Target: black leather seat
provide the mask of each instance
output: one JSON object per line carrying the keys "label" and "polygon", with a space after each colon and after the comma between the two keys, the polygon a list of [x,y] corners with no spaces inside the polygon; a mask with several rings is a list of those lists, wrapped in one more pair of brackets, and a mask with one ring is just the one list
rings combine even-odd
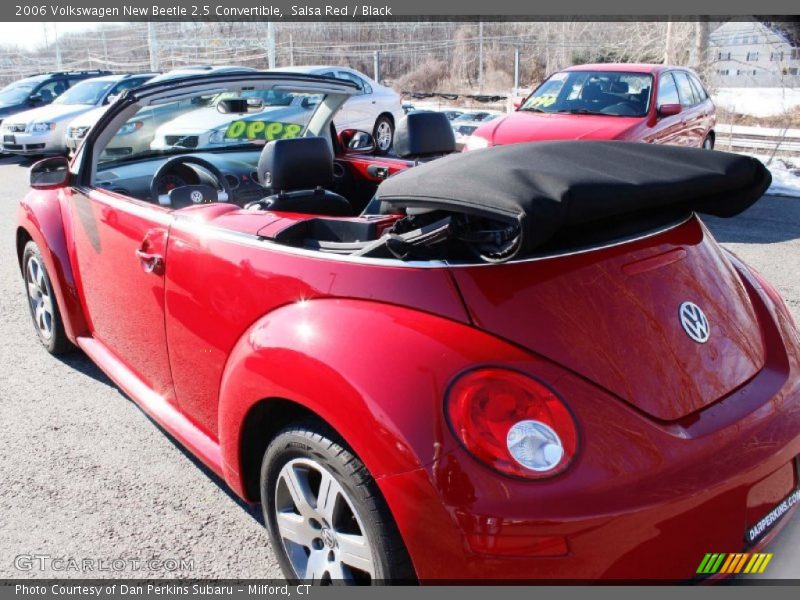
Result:
{"label": "black leather seat", "polygon": [[420,162],[434,159],[456,151],[456,144],[452,125],[444,113],[420,111],[408,114],[397,123],[393,145],[395,153],[402,158]]}
{"label": "black leather seat", "polygon": [[260,184],[269,190],[272,194],[249,206],[266,210],[333,216],[349,216],[354,214],[352,207],[345,198],[323,188],[333,182],[333,157],[327,141],[320,137],[309,137],[277,140],[267,143],[260,154],[257,172]]}

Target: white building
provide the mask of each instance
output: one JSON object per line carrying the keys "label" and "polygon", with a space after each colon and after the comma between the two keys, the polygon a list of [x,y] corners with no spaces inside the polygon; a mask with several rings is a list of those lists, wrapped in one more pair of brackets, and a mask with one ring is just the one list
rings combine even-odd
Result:
{"label": "white building", "polygon": [[800,48],[796,47],[783,33],[757,21],[727,21],[709,35],[709,56],[712,63],[711,76],[716,87],[800,87]]}

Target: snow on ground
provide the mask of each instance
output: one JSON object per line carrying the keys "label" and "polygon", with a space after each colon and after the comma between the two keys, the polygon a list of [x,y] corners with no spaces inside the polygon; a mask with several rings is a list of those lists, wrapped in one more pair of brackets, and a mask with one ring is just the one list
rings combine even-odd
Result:
{"label": "snow on ground", "polygon": [[747,153],[741,153],[746,154],[758,159],[770,170],[772,177],[772,184],[766,193],[772,195],[800,198],[800,158],[775,157],[770,160],[770,156],[766,155]]}
{"label": "snow on ground", "polygon": [[[771,163],[767,165],[772,175],[773,180],[771,185],[767,192],[768,194],[800,198],[800,162],[796,159],[778,158],[774,158]],[[765,164],[766,160],[762,159]]]}
{"label": "snow on ground", "polygon": [[800,89],[794,88],[720,88],[711,96],[716,105],[734,112],[760,117],[780,115],[790,111],[800,105]]}

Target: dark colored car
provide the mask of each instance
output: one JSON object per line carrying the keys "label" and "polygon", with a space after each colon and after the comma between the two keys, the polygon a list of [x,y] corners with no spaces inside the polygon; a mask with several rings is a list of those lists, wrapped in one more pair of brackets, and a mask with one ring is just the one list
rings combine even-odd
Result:
{"label": "dark colored car", "polygon": [[716,114],[714,105],[696,73],[686,67],[645,64],[588,64],[568,68],[549,77],[515,111],[476,129],[465,145],[466,150],[530,141],[575,140],[616,140],[698,147],[712,149],[715,141]]}
{"label": "dark colored car", "polygon": [[74,84],[85,79],[111,74],[111,71],[93,70],[83,71],[53,72],[31,76],[11,83],[0,90],[0,123],[6,118],[17,113],[49,104],[60,95]]}
{"label": "dark colored car", "polygon": [[[278,560],[287,576],[321,583],[490,579],[692,579],[706,554],[757,552],[772,540],[797,507],[800,442],[800,337],[790,312],[772,285],[716,242],[696,213],[732,217],[755,203],[770,183],[769,171],[756,159],[719,152],[618,142],[563,142],[519,144],[453,155],[454,135],[444,114],[412,113],[398,123],[394,158],[370,156],[376,145],[368,132],[331,132],[336,112],[358,88],[342,80],[294,73],[231,73],[149,83],[125,93],[92,127],[71,164],[62,156],[40,161],[31,170],[32,191],[20,202],[15,239],[35,336],[54,354],[78,345],[132,399],[249,503],[260,504]],[[230,119],[215,148],[173,148],[110,158],[103,152],[111,137],[150,105],[218,94],[230,92],[218,110]],[[265,107],[250,111],[242,90],[275,90],[301,98],[313,94],[316,108],[300,128]],[[360,211],[365,191],[376,199]]]}

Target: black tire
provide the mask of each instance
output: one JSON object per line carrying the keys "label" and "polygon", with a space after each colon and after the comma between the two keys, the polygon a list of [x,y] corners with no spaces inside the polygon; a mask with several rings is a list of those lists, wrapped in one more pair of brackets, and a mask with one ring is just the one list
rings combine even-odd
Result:
{"label": "black tire", "polygon": [[[379,154],[386,154],[390,152],[393,146],[394,131],[395,131],[393,122],[387,115],[380,115],[374,124],[373,135],[376,145],[376,149]],[[388,143],[384,135],[384,134],[388,129]]]}
{"label": "black tire", "polygon": [[[40,342],[49,353],[57,355],[69,352],[73,347],[64,331],[63,322],[54,289],[41,252],[38,246],[33,241],[29,241],[24,247],[22,264],[23,268],[23,282],[29,310],[37,336]],[[30,276],[31,264],[35,260],[35,269],[41,268],[41,278],[36,278],[45,295],[50,299],[52,309],[46,322],[49,323],[50,336],[46,335],[45,327],[41,327],[37,320],[36,310],[29,289],[29,278],[34,279]]]}
{"label": "black tire", "polygon": [[714,150],[715,139],[713,133],[709,133],[703,141],[702,148],[708,150]]}
{"label": "black tire", "polygon": [[[368,542],[374,567],[374,577],[368,580],[356,571],[352,571],[354,580],[344,582],[353,585],[375,585],[391,583],[415,583],[416,579],[409,557],[390,512],[374,481],[363,464],[334,432],[323,423],[313,422],[291,426],[278,433],[267,449],[262,463],[260,484],[262,507],[271,542],[285,577],[293,581],[300,581],[306,573],[298,574],[292,564],[278,527],[276,504],[276,491],[282,469],[292,461],[310,461],[327,471],[346,493],[358,520],[359,532]],[[332,583],[323,577],[317,584]],[[300,519],[305,522],[315,519]],[[322,545],[322,551],[328,552]]]}

